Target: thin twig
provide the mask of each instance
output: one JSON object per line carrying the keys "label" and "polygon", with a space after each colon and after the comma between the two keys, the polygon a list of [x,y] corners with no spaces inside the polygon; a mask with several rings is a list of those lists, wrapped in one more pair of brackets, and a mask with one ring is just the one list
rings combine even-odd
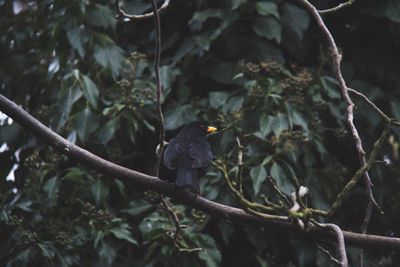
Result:
{"label": "thin twig", "polygon": [[180,223],[179,217],[178,216],[173,210],[168,200],[163,195],[159,195],[161,196],[162,207],[163,205],[164,208],[169,214],[173,221],[175,227],[175,231],[172,237],[174,244],[176,244],[177,238],[179,236],[181,228]]}
{"label": "thin twig", "polygon": [[243,154],[244,146],[241,144],[240,139],[239,137],[236,137],[238,148],[237,165],[238,165],[237,178],[238,186],[240,194],[243,196]]}
{"label": "thin twig", "polygon": [[363,99],[364,103],[365,102],[373,108],[386,122],[390,122],[391,120],[384,112],[375,105],[372,101],[368,99],[368,97],[354,89],[350,88],[348,88],[348,91],[358,96]]}
{"label": "thin twig", "polygon": [[268,175],[267,178],[275,192],[279,195],[279,197],[285,201],[289,208],[290,207],[293,205],[293,204],[291,200],[290,200],[288,196],[287,196],[281,191],[277,185],[276,181],[275,180],[272,176]]}
{"label": "thin twig", "polygon": [[340,4],[335,7],[323,10],[318,10],[319,14],[326,14],[336,12],[341,9],[352,5],[353,4],[355,0],[350,0],[348,1]]}
{"label": "thin twig", "polygon": [[[119,0],[116,0],[115,4],[118,12],[117,18],[120,18],[125,19],[130,21],[147,19],[153,17],[155,13],[154,11],[149,13],[147,13],[140,15],[132,15],[127,13],[123,10],[119,4]],[[157,11],[157,13],[161,12],[167,8],[169,4],[170,0],[165,0],[163,4]]]}
{"label": "thin twig", "polygon": [[[371,218],[373,206],[373,204],[370,200],[369,202],[366,211],[366,212],[361,229],[361,233],[365,234],[367,231],[368,226]],[[364,250],[362,249],[360,249],[359,260],[359,267],[363,267],[364,265]]]}
{"label": "thin twig", "polygon": [[[155,167],[155,173],[158,178],[161,163],[162,155],[164,151],[165,141],[165,131],[164,120],[161,103],[162,87],[159,70],[160,66],[161,48],[161,27],[159,15],[155,1],[156,0],[151,0],[151,4],[153,9],[156,35],[155,38],[155,51],[154,68],[156,79],[156,86],[157,94],[156,101],[158,118],[159,132],[159,143],[157,151]],[[181,229],[179,219],[177,214],[173,210],[168,200],[162,194],[160,195],[161,199],[162,205],[169,214],[172,219],[175,226],[175,232],[172,238],[175,245],[179,250],[179,247],[176,241]]]}
{"label": "thin twig", "polygon": [[332,255],[331,255],[330,251],[324,248],[320,245],[317,244],[317,248],[319,249],[329,257],[329,259],[338,264],[341,265],[341,262]]}
{"label": "thin twig", "polygon": [[157,151],[156,166],[155,164],[156,171],[155,171],[157,178],[159,175],[159,170],[164,149],[165,129],[164,122],[164,118],[161,103],[162,87],[159,68],[160,68],[161,44],[161,29],[160,20],[155,0],[151,0],[151,2],[154,14],[154,20],[156,33],[155,42],[155,51],[154,68],[156,79],[156,84],[157,94],[156,99],[159,130],[159,146]]}

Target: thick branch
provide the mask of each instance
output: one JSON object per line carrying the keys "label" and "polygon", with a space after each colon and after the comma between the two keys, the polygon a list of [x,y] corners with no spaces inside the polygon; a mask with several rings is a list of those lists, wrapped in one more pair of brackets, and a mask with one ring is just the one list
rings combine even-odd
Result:
{"label": "thick branch", "polygon": [[335,224],[329,223],[324,224],[320,223],[318,223],[314,221],[315,224],[320,227],[325,228],[330,230],[335,234],[337,242],[337,248],[340,258],[339,264],[343,267],[348,267],[348,261],[346,253],[345,242],[342,230],[341,231],[340,227]]}
{"label": "thick branch", "polygon": [[[159,193],[164,194],[186,204],[194,207],[216,217],[228,219],[232,221],[243,223],[261,223],[272,227],[274,226],[282,229],[295,231],[301,234],[301,231],[292,223],[273,220],[262,220],[255,216],[251,215],[240,209],[228,206],[214,202],[199,196],[194,199],[193,195],[153,176],[147,175],[115,164],[99,157],[73,144],[51,130],[7,98],[0,94],[0,110],[12,118],[23,127],[29,130],[41,140],[47,143],[60,152],[102,173],[112,179],[117,178],[133,184],[143,189],[150,189]],[[400,251],[400,238],[385,237],[381,236],[360,234],[343,231],[343,233],[346,243],[359,247],[365,247],[383,249],[390,249]],[[336,237],[313,226],[307,234],[315,237],[328,238],[333,241]]]}

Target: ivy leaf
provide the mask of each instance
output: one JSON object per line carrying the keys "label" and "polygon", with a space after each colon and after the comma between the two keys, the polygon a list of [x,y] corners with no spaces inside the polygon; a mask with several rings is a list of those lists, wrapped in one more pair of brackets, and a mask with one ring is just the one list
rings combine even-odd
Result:
{"label": "ivy leaf", "polygon": [[208,100],[209,98],[209,104],[212,108],[219,109],[225,104],[229,96],[230,95],[226,92],[220,91],[222,92],[210,92],[209,95]]}
{"label": "ivy leaf", "polygon": [[256,196],[259,192],[261,187],[262,182],[266,180],[267,176],[267,173],[265,169],[262,165],[258,165],[258,166],[252,168],[250,172],[250,175],[252,179],[253,183],[253,188]]}
{"label": "ivy leaf", "polygon": [[271,15],[278,19],[280,19],[280,18],[277,5],[275,4],[277,3],[269,2],[257,2],[255,6],[258,14],[262,15],[263,16],[267,16]]}
{"label": "ivy leaf", "polygon": [[100,142],[104,144],[106,144],[112,139],[115,134],[115,132],[119,129],[120,125],[120,118],[118,117],[114,117],[114,118],[110,120],[99,129],[97,133],[97,137]]}
{"label": "ivy leaf", "polygon": [[98,206],[106,201],[106,199],[109,193],[109,191],[108,187],[105,186],[101,179],[97,178],[95,182],[91,185],[91,191],[95,201],[96,205]]}
{"label": "ivy leaf", "polygon": [[184,105],[182,106],[178,106],[174,108],[167,111],[165,115],[165,126],[166,130],[171,130],[179,128],[179,127],[196,119],[196,116],[194,112],[192,107],[188,105]]}
{"label": "ivy leaf", "polygon": [[289,123],[287,117],[287,115],[282,113],[279,113],[278,115],[274,117],[271,123],[271,129],[274,131],[275,135],[279,136],[283,131],[288,129],[289,127]]}
{"label": "ivy leaf", "polygon": [[294,191],[294,189],[287,177],[286,173],[285,172],[280,165],[276,162],[274,162],[271,167],[270,171],[271,175],[275,180],[279,189],[288,195],[292,192]]}
{"label": "ivy leaf", "polygon": [[114,15],[109,8],[106,7],[98,4],[95,4],[91,10],[89,10],[88,15],[88,22],[91,24],[95,26],[99,26],[104,28],[108,28],[109,27],[113,29],[115,28],[116,20]]}
{"label": "ivy leaf", "polygon": [[59,113],[60,112],[58,120],[56,129],[58,130],[65,125],[66,121],[67,121],[72,108],[74,104],[77,101],[81,98],[83,94],[79,87],[80,86],[75,86],[71,87],[63,87],[60,91],[58,97],[57,97],[59,102],[58,109]]}
{"label": "ivy leaf", "polygon": [[121,224],[120,227],[112,229],[110,231],[116,238],[124,240],[136,245],[138,245],[138,243],[132,236],[130,231],[129,230],[129,226],[126,224]]}
{"label": "ivy leaf", "polygon": [[282,22],[285,26],[286,30],[295,34],[298,40],[302,40],[303,38],[304,33],[308,27],[309,25],[310,19],[308,13],[304,10],[303,9],[296,6],[295,5],[286,3],[283,7],[283,13]]}
{"label": "ivy leaf", "polygon": [[82,86],[82,90],[85,97],[91,105],[95,108],[97,108],[99,93],[99,91],[97,87],[93,81],[87,76],[86,75],[82,75],[83,82]]}
{"label": "ivy leaf", "polygon": [[117,254],[116,253],[115,247],[110,245],[105,242],[102,242],[100,246],[100,248],[98,252],[100,261],[100,262],[104,264],[101,266],[112,266],[112,264],[114,261]]}
{"label": "ivy leaf", "polygon": [[135,216],[150,210],[154,207],[150,204],[143,201],[138,202],[134,201],[131,201],[129,204],[128,208],[123,209],[120,211],[128,214],[132,216]]}
{"label": "ivy leaf", "polygon": [[277,43],[281,43],[281,31],[282,31],[280,23],[274,18],[272,17],[268,17],[264,18],[258,18],[253,26],[253,30],[260,36],[264,37],[270,40],[274,40],[275,39]]}
{"label": "ivy leaf", "polygon": [[83,25],[80,25],[80,26],[70,29],[67,32],[67,38],[70,44],[78,53],[82,59],[85,55],[85,50],[84,45],[88,40],[89,39],[86,31]]}
{"label": "ivy leaf", "polygon": [[109,43],[107,44],[100,45],[96,44],[94,48],[94,56],[96,61],[102,66],[110,70],[112,75],[115,80],[117,77],[122,66],[123,59],[123,50],[114,44]]}
{"label": "ivy leaf", "polygon": [[43,188],[43,190],[47,193],[47,197],[50,201],[54,201],[56,197],[59,190],[59,185],[60,185],[58,177],[53,177],[49,179],[48,179],[45,184]]}
{"label": "ivy leaf", "polygon": [[97,130],[99,123],[96,115],[88,108],[87,108],[75,115],[72,121],[75,128],[77,132],[78,136],[82,142],[86,142],[86,141],[90,134]]}
{"label": "ivy leaf", "polygon": [[210,237],[204,234],[201,238],[201,242],[203,246],[203,248],[198,255],[199,255],[200,260],[201,259],[205,262],[207,267],[219,267],[221,262],[221,255],[220,251],[215,247],[217,247],[215,241]]}

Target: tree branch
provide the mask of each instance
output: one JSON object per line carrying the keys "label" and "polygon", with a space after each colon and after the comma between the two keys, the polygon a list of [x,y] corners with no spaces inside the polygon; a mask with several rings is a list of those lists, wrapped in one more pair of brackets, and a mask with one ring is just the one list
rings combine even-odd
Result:
{"label": "tree branch", "polygon": [[347,0],[349,1],[340,4],[332,8],[327,9],[323,10],[318,10],[319,14],[326,14],[336,12],[341,9],[352,5],[353,4],[355,0]]}
{"label": "tree branch", "polygon": [[[349,95],[349,90],[343,77],[341,70],[341,62],[342,56],[339,52],[338,48],[334,39],[328,28],[326,26],[319,12],[311,3],[306,0],[298,0],[310,13],[314,18],[328,42],[331,50],[331,57],[332,57],[334,73],[339,83],[339,86],[341,91],[342,97],[347,104],[347,123],[351,131],[354,141],[355,141],[361,167],[359,170],[364,169],[363,173],[366,189],[369,199],[377,208],[382,214],[382,211],[375,199],[372,192],[372,183],[368,172],[368,168],[366,168],[366,160],[365,152],[363,148],[362,141],[360,137],[357,129],[354,124],[354,117],[353,112],[354,104],[351,99]],[[345,185],[348,186],[349,184]]]}
{"label": "tree branch", "polygon": [[335,224],[329,223],[323,224],[325,223],[317,223],[317,222],[313,220],[313,223],[319,227],[331,230],[335,235],[336,236],[337,244],[337,249],[339,253],[340,259],[339,264],[343,267],[348,267],[348,261],[346,253],[345,244],[343,233],[339,226]]}
{"label": "tree branch", "polygon": [[[111,179],[117,178],[133,184],[143,189],[149,189],[166,195],[218,218],[222,218],[241,223],[261,223],[271,227],[276,227],[285,230],[291,230],[298,233],[305,233],[289,222],[270,220],[263,220],[240,209],[228,206],[214,202],[199,196],[195,198],[189,193],[155,177],[120,166],[95,155],[66,140],[56,133],[51,130],[29,114],[16,104],[0,94],[0,110],[13,119],[23,127],[29,130],[41,140],[47,143],[58,151],[105,175]],[[359,247],[365,247],[400,251],[400,238],[361,234],[343,231],[344,238],[346,243]],[[334,240],[335,236],[319,229],[318,227],[311,227],[306,234],[316,237]]]}
{"label": "tree branch", "polygon": [[[146,13],[141,15],[132,15],[127,13],[123,10],[119,4],[119,0],[116,0],[115,4],[118,12],[117,18],[122,18],[128,20],[128,21],[141,20],[150,18],[154,16],[155,12]],[[158,12],[156,13],[158,13],[164,10],[168,7],[170,0],[165,0],[162,6],[157,10]]]}

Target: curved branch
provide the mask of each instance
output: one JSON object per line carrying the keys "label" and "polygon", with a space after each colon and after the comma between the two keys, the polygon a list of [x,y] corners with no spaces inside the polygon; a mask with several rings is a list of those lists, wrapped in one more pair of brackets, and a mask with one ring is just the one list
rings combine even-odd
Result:
{"label": "curved branch", "polygon": [[[144,189],[149,189],[168,196],[216,217],[222,218],[241,223],[261,223],[271,227],[275,227],[322,238],[327,238],[334,240],[335,236],[316,227],[311,227],[306,234],[296,226],[289,222],[270,220],[263,220],[240,209],[217,203],[199,196],[195,198],[189,193],[155,177],[126,168],[113,163],[91,153],[70,142],[51,130],[29,114],[16,104],[0,94],[0,110],[13,119],[22,126],[30,131],[40,139],[48,144],[58,151],[102,173],[113,180],[114,178],[124,180]],[[343,231],[344,238],[346,243],[359,247],[364,247],[395,250],[400,252],[400,238],[386,237],[382,236],[361,234]]]}
{"label": "curved branch", "polygon": [[323,228],[331,230],[335,235],[336,236],[337,244],[337,248],[340,258],[339,264],[343,267],[348,267],[348,261],[346,253],[345,242],[342,230],[341,229],[338,225],[331,223],[325,223],[327,224],[322,223],[318,223],[314,221],[313,221],[317,226]]}
{"label": "curved branch", "polygon": [[[152,17],[154,16],[154,12],[151,12],[140,15],[132,15],[127,13],[121,8],[119,4],[119,0],[116,0],[115,4],[117,8],[118,13],[117,18],[121,18],[126,19],[130,21],[147,19]],[[158,12],[158,13],[164,10],[168,7],[170,0],[165,0],[162,6],[157,10]]]}

